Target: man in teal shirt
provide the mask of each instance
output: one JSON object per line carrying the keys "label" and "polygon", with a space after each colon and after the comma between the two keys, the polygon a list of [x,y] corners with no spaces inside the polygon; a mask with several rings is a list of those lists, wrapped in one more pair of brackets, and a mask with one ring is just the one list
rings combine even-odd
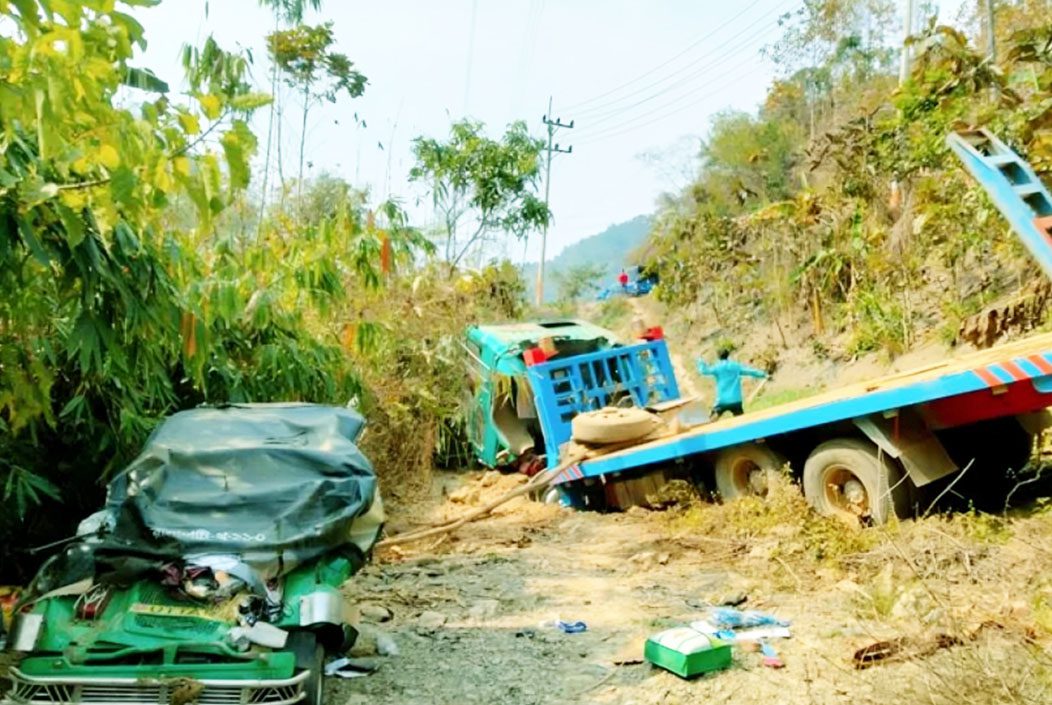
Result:
{"label": "man in teal shirt", "polygon": [[716,399],[712,412],[713,418],[718,417],[728,410],[734,415],[739,415],[743,413],[741,377],[746,376],[764,379],[767,375],[762,371],[729,359],[730,350],[722,349],[718,352],[718,361],[710,365],[701,359],[697,360],[697,369],[701,374],[714,377],[716,382]]}

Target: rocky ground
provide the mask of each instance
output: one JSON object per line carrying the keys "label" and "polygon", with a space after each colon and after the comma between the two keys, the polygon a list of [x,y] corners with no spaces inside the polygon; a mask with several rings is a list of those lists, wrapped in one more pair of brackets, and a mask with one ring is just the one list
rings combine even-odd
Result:
{"label": "rocky ground", "polygon": [[[861,529],[816,516],[807,509],[795,485],[783,479],[766,501],[750,499],[718,506],[689,496],[657,512],[637,508],[625,513],[585,513],[519,499],[500,507],[494,515],[445,538],[385,549],[345,589],[364,614],[361,639],[353,654],[379,667],[374,674],[352,679],[327,678],[325,700],[333,705],[501,704],[586,703],[619,704],[730,702],[742,705],[1014,703],[1032,705],[1052,702],[1052,506],[1039,498],[1052,492],[1045,482],[1032,482],[1015,495],[1024,505],[1003,513],[945,512],[884,527]],[[791,622],[792,638],[775,642],[785,668],[766,668],[759,653],[737,648],[732,667],[688,682],[641,661],[646,636],[703,617],[711,605],[741,601],[743,608],[767,611]],[[436,475],[432,496],[391,508],[390,534],[454,518],[518,486],[523,477],[476,472]],[[856,668],[855,652],[883,641],[889,658],[865,669]],[[552,625],[557,619],[586,622],[587,632],[567,635]]]}
{"label": "rocky ground", "polygon": [[[813,516],[787,481],[768,502],[745,501],[723,506],[699,502],[658,511],[635,510],[622,514],[584,513],[518,500],[445,540],[385,551],[347,587],[368,617],[358,651],[381,665],[375,674],[350,680],[329,679],[327,699],[332,705],[446,703],[734,703],[1052,703],[1052,512],[1039,502],[1005,515],[956,514],[930,517],[885,528],[853,529]],[[759,654],[738,649],[730,669],[688,682],[640,661],[646,635],[702,617],[708,605],[743,599],[743,608],[766,610],[792,622],[793,638],[775,643],[786,667],[766,668]],[[435,496],[417,506],[397,508],[390,525],[393,532],[456,516],[514,486],[520,478],[476,473],[437,477]],[[890,639],[893,657],[869,668],[857,669],[852,657],[858,649]],[[549,624],[557,619],[586,622],[587,632],[567,635]],[[378,641],[382,652],[396,646],[398,655],[375,656]]]}

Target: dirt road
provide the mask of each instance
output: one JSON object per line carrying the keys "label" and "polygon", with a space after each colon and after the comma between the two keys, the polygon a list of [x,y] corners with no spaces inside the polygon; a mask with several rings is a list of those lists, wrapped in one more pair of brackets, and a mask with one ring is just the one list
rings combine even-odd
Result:
{"label": "dirt road", "polygon": [[[1030,703],[1052,702],[1050,635],[1052,629],[1051,512],[1034,509],[1019,518],[1002,520],[970,515],[910,522],[887,529],[849,530],[810,515],[792,487],[782,487],[772,501],[599,515],[515,500],[491,520],[472,525],[437,546],[420,545],[382,555],[348,587],[356,601],[390,609],[394,619],[370,628],[362,642],[367,652],[378,628],[398,645],[400,655],[377,658],[381,669],[371,676],[328,684],[328,699],[333,705],[447,703],[744,703],[926,703],[938,705],[963,702]],[[793,638],[775,644],[786,664],[781,670],[764,667],[758,654],[738,651],[731,669],[688,682],[638,661],[645,636],[702,617],[707,604],[747,596],[744,607],[768,611],[792,622]],[[516,484],[519,478],[477,474],[439,478],[444,492],[459,487],[455,497],[401,510],[392,523],[395,530],[457,515]],[[901,660],[857,671],[850,660],[855,650],[879,640],[903,638]],[[587,632],[567,635],[545,624],[557,618],[588,623]]]}

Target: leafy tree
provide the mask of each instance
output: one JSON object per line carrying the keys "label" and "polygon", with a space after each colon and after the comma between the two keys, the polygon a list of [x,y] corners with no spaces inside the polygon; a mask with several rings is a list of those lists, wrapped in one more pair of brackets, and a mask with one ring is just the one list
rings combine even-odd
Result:
{"label": "leafy tree", "polygon": [[792,123],[767,119],[763,116],[756,118],[741,112],[723,112],[715,117],[709,138],[704,142],[700,151],[703,176],[700,184],[718,203],[723,213],[740,211],[745,204],[767,203],[787,197],[797,186],[793,181],[793,172],[799,159],[801,136]]}
{"label": "leafy tree", "polygon": [[782,16],[779,21],[785,28],[783,36],[764,50],[789,76],[778,83],[795,85],[806,115],[809,136],[813,140],[830,117],[835,122],[844,104],[854,105],[874,77],[884,76],[888,82],[876,85],[882,95],[892,84],[893,64],[898,54],[888,36],[896,28],[896,3],[891,0],[805,0],[799,8]]}
{"label": "leafy tree", "polygon": [[[0,576],[32,568],[11,558],[16,547],[57,538],[99,503],[99,480],[127,460],[162,415],[200,403],[299,399],[343,403],[364,390],[346,351],[364,346],[377,329],[371,316],[358,311],[353,337],[334,316],[348,313],[350,291],[374,291],[385,285],[384,272],[397,272],[431,248],[394,203],[380,204],[380,218],[369,218],[362,195],[344,188],[325,194],[326,213],[307,221],[276,214],[264,222],[259,238],[240,238],[234,223],[241,219],[256,141],[248,125],[249,115],[268,101],[250,89],[248,55],[223,51],[212,39],[183,53],[189,91],[186,97],[145,93],[135,103],[120,98],[127,85],[161,91],[164,82],[134,64],[136,47],[144,43],[141,25],[106,2],[64,3],[27,0],[0,4],[0,22],[13,29],[0,38],[0,498],[12,511],[0,512]],[[31,512],[34,504],[54,502],[61,500],[63,512]],[[150,5],[153,0],[133,0],[131,7]]]}
{"label": "leafy tree", "polygon": [[305,10],[310,9],[316,11],[320,11],[322,3],[321,0],[259,0],[260,5],[271,10],[277,19],[295,25],[303,22]]}
{"label": "leafy tree", "polygon": [[540,179],[539,165],[543,142],[529,135],[525,123],[516,121],[509,126],[500,141],[486,137],[482,123],[465,119],[453,124],[447,141],[418,137],[412,142],[416,163],[409,174],[412,181],[425,182],[430,188],[433,204],[442,219],[443,255],[451,273],[470,252],[481,256],[489,242],[509,237],[520,238],[548,223],[550,214],[545,204],[536,195]]}
{"label": "leafy tree", "polygon": [[[259,226],[262,227],[263,214],[266,208],[271,157],[274,133],[274,124],[279,100],[278,89],[280,70],[276,62],[271,61],[270,93],[273,98],[269,109],[259,210]],[[322,0],[258,0],[261,6],[271,10],[274,17],[274,32],[280,31],[283,22],[292,25],[302,24],[306,9],[317,11],[321,9]]]}
{"label": "leafy tree", "polygon": [[316,26],[299,25],[290,29],[271,33],[267,38],[271,59],[283,74],[288,85],[301,91],[303,103],[299,150],[298,191],[302,190],[305,145],[308,115],[312,106],[323,100],[334,103],[342,92],[353,98],[363,94],[367,80],[355,67],[346,55],[331,50],[334,39],[331,22]]}
{"label": "leafy tree", "polygon": [[[760,112],[719,116],[704,147],[702,168],[695,182],[662,205],[645,251],[647,262],[661,273],[660,297],[675,305],[708,306],[720,325],[776,324],[805,310],[820,344],[846,355],[875,350],[897,355],[916,340],[917,326],[934,308],[961,315],[1004,293],[1005,282],[1028,277],[1031,270],[986,195],[969,181],[944,144],[947,132],[968,125],[985,125],[1023,153],[1039,173],[1052,173],[1052,79],[1052,32],[1029,0],[998,3],[998,17],[1016,23],[1005,36],[995,64],[975,37],[952,27],[928,25],[912,41],[917,50],[910,77],[900,88],[886,48],[866,38],[862,22],[880,3],[845,0],[807,0],[800,15],[790,19],[782,47],[800,50],[785,59],[791,74],[774,83]],[[889,188],[894,177],[901,189]]]}
{"label": "leafy tree", "polygon": [[599,282],[605,275],[605,270],[603,266],[596,264],[581,264],[570,267],[555,274],[558,291],[558,298],[562,301],[573,304],[577,303],[580,299],[599,288]]}

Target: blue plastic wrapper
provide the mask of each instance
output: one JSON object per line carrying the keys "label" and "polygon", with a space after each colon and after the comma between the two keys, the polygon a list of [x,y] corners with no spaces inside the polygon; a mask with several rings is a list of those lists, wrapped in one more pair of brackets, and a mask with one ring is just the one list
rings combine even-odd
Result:
{"label": "blue plastic wrapper", "polygon": [[583,621],[567,622],[560,620],[556,622],[556,626],[564,632],[570,634],[583,632],[587,630],[587,626]]}
{"label": "blue plastic wrapper", "polygon": [[749,628],[763,626],[774,626],[789,627],[789,622],[766,613],[755,611],[743,611],[732,608],[721,607],[712,609],[709,616],[709,621],[714,625],[721,628],[732,629]]}

